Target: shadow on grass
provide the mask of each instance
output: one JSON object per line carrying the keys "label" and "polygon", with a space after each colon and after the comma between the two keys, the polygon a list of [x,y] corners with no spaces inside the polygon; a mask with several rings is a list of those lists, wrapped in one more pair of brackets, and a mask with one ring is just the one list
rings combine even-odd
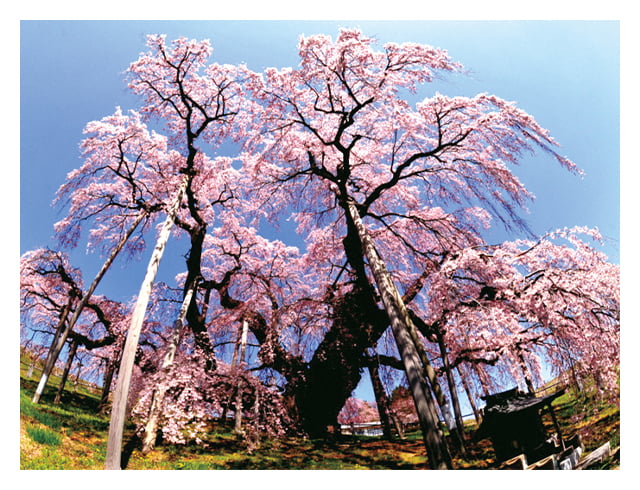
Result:
{"label": "shadow on grass", "polygon": [[[159,444],[152,454],[143,457],[140,452],[140,441],[133,437],[134,424],[127,424],[122,459],[124,468],[146,469],[208,470],[217,469],[272,469],[277,470],[300,469],[326,469],[330,470],[353,469],[425,469],[427,458],[420,433],[409,433],[406,440],[387,441],[379,437],[337,436],[328,440],[313,440],[296,438],[275,440],[264,440],[259,448],[249,452],[245,443],[237,439],[228,425],[216,423],[212,425],[206,445],[188,445],[180,446]],[[21,379],[21,417],[38,422],[55,432],[71,437],[84,453],[71,453],[66,461],[59,455],[47,462],[51,469],[61,467],[82,469],[96,466],[96,462],[82,463],[78,454],[96,454],[94,459],[103,465],[109,420],[108,416],[97,414],[98,397],[83,393],[66,392],[61,405],[52,405],[56,387],[47,387],[39,405],[33,404],[30,400],[36,387],[36,381]],[[589,446],[611,441],[612,445],[619,445],[619,409],[586,404],[573,398],[557,404],[557,413],[561,426],[579,430],[584,440],[589,438]],[[467,453],[454,456],[454,468],[459,469],[487,469],[496,467],[491,441],[483,440],[466,444]],[[50,448],[55,447],[55,441],[45,432],[34,437]],[[474,431],[469,428],[469,439]]]}
{"label": "shadow on grass", "polygon": [[54,430],[66,429],[76,433],[94,436],[101,436],[108,428],[108,422],[104,416],[100,416],[95,413],[97,406],[97,399],[81,394],[67,393],[60,404],[54,405],[55,389],[47,386],[38,404],[34,404],[31,397],[35,390],[37,384],[33,381],[21,379],[20,408],[21,416],[30,418]]}

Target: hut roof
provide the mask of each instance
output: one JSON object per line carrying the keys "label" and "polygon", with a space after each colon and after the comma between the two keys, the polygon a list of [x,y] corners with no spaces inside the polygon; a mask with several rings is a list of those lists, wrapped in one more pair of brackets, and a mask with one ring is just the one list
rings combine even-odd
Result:
{"label": "hut roof", "polygon": [[485,413],[508,414],[531,409],[538,408],[547,404],[564,393],[564,389],[560,390],[547,396],[537,397],[531,395],[522,393],[516,390],[510,390],[506,392],[496,394],[483,397],[487,403],[485,409]]}

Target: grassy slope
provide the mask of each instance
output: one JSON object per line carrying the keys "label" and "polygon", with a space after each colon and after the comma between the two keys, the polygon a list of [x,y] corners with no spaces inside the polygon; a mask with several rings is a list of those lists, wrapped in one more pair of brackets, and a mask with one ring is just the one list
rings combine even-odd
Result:
{"label": "grassy slope", "polygon": [[[333,441],[298,440],[264,441],[260,448],[249,454],[226,428],[213,429],[206,448],[191,446],[161,446],[146,457],[134,449],[126,469],[423,469],[426,460],[423,445],[419,434],[412,434],[404,441],[387,442],[377,438],[344,437]],[[37,381],[21,379],[20,456],[20,469],[103,469],[109,420],[107,416],[96,414],[97,396],[87,392],[75,394],[67,392],[60,406],[51,404],[54,394],[52,387],[47,389],[40,404],[34,405],[30,400]],[[565,394],[554,403],[560,423],[567,433],[579,431],[589,452],[610,439],[613,448],[619,444],[619,408],[597,404],[587,399]],[[494,463],[490,442],[484,440],[473,444],[469,443],[467,456],[454,458],[455,468],[491,468]],[[133,427],[129,426],[124,440],[131,436]]]}

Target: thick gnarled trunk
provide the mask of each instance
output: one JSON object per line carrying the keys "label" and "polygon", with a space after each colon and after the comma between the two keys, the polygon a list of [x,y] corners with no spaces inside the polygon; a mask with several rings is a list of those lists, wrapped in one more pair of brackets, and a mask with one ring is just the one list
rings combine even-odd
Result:
{"label": "thick gnarled trunk", "polygon": [[335,297],[332,301],[334,319],[331,327],[316,350],[305,372],[304,379],[298,386],[294,387],[296,402],[303,429],[311,438],[321,438],[337,431],[338,427],[337,417],[344,404],[358,384],[362,376],[363,357],[367,350],[375,344],[386,328],[386,323],[380,321],[378,308],[373,301],[369,290],[356,288],[342,296]]}

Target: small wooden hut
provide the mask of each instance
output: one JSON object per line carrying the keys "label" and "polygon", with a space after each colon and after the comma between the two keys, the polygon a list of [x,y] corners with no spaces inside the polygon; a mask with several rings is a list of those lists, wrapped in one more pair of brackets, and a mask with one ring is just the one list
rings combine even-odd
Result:
{"label": "small wooden hut", "polygon": [[[525,461],[532,462],[541,461],[553,454],[559,454],[567,448],[551,402],[564,393],[564,388],[547,396],[538,397],[521,392],[517,388],[507,391],[482,397],[486,402],[483,421],[476,435],[476,439],[489,438],[492,442],[498,463],[504,462],[524,455]],[[555,434],[548,434],[541,419],[545,410],[551,415],[555,430]]]}

